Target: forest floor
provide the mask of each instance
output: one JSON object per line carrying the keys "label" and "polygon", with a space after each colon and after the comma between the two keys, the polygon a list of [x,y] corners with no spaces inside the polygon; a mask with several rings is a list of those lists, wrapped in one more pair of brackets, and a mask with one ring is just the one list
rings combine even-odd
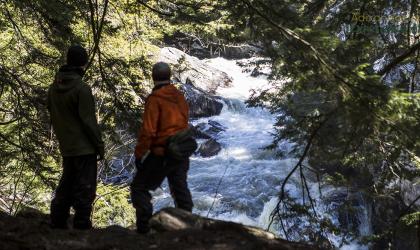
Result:
{"label": "forest floor", "polygon": [[122,249],[236,249],[280,249],[290,250],[317,249],[310,246],[298,243],[294,243],[272,237],[271,234],[260,229],[247,227],[236,223],[206,219],[195,215],[187,214],[176,209],[168,209],[155,215],[154,231],[146,235],[140,235],[134,230],[116,226],[86,231],[72,230],[54,230],[49,227],[48,216],[35,210],[28,210],[14,217],[0,212],[0,249],[4,250],[15,249],[45,250],[56,249],[64,250],[89,249],[111,249],[115,250]]}

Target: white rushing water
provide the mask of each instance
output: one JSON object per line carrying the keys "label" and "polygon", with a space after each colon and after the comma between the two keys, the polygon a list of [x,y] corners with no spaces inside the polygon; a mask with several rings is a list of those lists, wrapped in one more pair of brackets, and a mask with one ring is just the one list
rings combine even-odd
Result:
{"label": "white rushing water", "polygon": [[[273,125],[276,118],[266,110],[261,108],[247,108],[244,102],[250,95],[250,90],[267,86],[268,82],[267,78],[263,76],[257,77],[251,77],[251,73],[245,73],[242,68],[233,61],[220,58],[208,60],[210,65],[229,74],[233,79],[232,87],[218,90],[218,95],[231,100],[236,105],[224,105],[221,115],[192,121],[193,124],[206,123],[210,120],[218,122],[225,127],[226,131],[219,133],[216,140],[221,143],[223,147],[222,151],[214,157],[204,158],[197,156],[192,157],[188,180],[194,202],[194,213],[213,218],[237,222],[248,225],[256,226],[266,229],[269,223],[271,213],[277,203],[277,197],[282,181],[296,162],[294,158],[276,159],[273,152],[262,149],[272,142]],[[162,190],[157,190],[154,194],[155,211],[169,204],[173,204],[165,183]],[[292,197],[300,198],[301,194],[301,187],[297,177],[293,177],[286,187]],[[342,246],[342,249],[362,249],[358,244]],[[314,184],[309,187],[313,190],[313,195],[319,199],[317,192],[318,186]],[[330,236],[330,240],[338,245],[340,237]],[[292,146],[287,143],[280,145],[283,150],[287,150]],[[325,213],[324,207],[321,205],[317,208],[319,213]],[[281,234],[277,227],[273,227],[274,233]],[[331,220],[336,221],[333,215]],[[360,219],[366,221],[365,217]]]}

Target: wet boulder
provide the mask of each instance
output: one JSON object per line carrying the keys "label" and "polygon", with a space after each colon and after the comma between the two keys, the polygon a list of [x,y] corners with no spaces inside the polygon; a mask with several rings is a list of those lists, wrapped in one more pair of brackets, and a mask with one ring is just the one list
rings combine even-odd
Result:
{"label": "wet boulder", "polygon": [[196,125],[195,126],[196,129],[202,131],[204,131],[208,129],[208,123],[204,122],[202,122]]}
{"label": "wet boulder", "polygon": [[221,144],[214,139],[210,139],[208,140],[202,144],[200,146],[198,150],[198,154],[203,157],[211,157],[216,155],[220,152],[222,148]]}
{"label": "wet boulder", "polygon": [[225,127],[218,122],[217,122],[213,120],[209,120],[208,123],[211,127],[220,132],[222,131],[226,131],[226,127]]}
{"label": "wet boulder", "polygon": [[186,82],[180,86],[181,91],[183,92],[189,105],[190,111],[190,117],[195,118],[208,117],[218,115],[221,113],[223,107],[223,103],[221,102],[221,98],[216,97],[211,95],[200,89],[196,88],[190,80],[186,78]]}
{"label": "wet boulder", "polygon": [[205,130],[206,133],[214,137],[215,137],[220,133],[226,131],[226,128],[219,123],[215,121],[209,120],[208,123],[209,127]]}
{"label": "wet boulder", "polygon": [[252,77],[267,76],[269,75],[260,69],[260,68],[257,67],[253,69],[251,75]]}
{"label": "wet boulder", "polygon": [[192,125],[191,123],[189,126],[189,128],[192,130],[193,136],[195,139],[211,139],[211,136],[202,131],[198,128],[197,127]]}
{"label": "wet boulder", "polygon": [[215,138],[217,137],[219,133],[226,131],[227,128],[215,121],[211,120],[210,119],[207,123],[203,122],[198,124],[194,127],[196,131],[197,130],[200,131],[205,134],[210,136],[210,138],[203,138],[206,139]]}

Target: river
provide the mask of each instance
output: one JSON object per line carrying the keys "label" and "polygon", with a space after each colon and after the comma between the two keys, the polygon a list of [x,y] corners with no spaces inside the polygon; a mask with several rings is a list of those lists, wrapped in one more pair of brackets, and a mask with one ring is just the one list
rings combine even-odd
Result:
{"label": "river", "polygon": [[[213,218],[237,222],[267,229],[270,219],[270,215],[277,203],[278,194],[282,181],[297,161],[293,158],[276,159],[274,152],[262,149],[272,142],[272,135],[275,118],[268,110],[261,108],[250,108],[245,105],[245,101],[250,95],[251,90],[268,86],[267,76],[252,77],[250,72],[246,72],[233,60],[228,60],[221,58],[216,58],[205,61],[210,65],[229,74],[233,79],[232,87],[226,88],[219,88],[217,94],[229,100],[224,106],[220,115],[191,121],[193,124],[206,123],[210,120],[220,123],[226,130],[217,135],[217,141],[223,145],[222,151],[214,157],[204,158],[197,156],[192,157],[188,179],[195,206],[194,213]],[[324,202],[318,191],[318,183],[310,183],[311,192],[316,201],[316,210],[319,215],[330,218],[332,222],[338,225],[337,216],[330,208],[334,208],[333,204]],[[166,182],[161,188],[154,192],[154,204],[155,210],[173,204]],[[327,234],[327,239],[341,249],[365,249],[365,246],[358,245],[356,241],[345,244],[341,244],[342,235]],[[360,235],[369,235],[371,231],[367,210],[362,207],[358,215],[360,222],[358,228]],[[302,192],[298,175],[292,177],[286,187],[290,195],[298,199],[302,196]],[[274,224],[270,230],[280,236],[284,237],[278,225]],[[292,147],[290,143],[285,142],[278,146],[286,151]],[[323,187],[325,194],[334,193],[336,189],[332,187]]]}

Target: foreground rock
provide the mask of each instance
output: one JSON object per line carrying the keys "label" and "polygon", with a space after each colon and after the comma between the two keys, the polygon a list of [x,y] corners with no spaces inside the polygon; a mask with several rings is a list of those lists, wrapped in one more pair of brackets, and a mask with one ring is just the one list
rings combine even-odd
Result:
{"label": "foreground rock", "polygon": [[215,220],[206,218],[196,215],[190,213],[185,211],[174,208],[166,208],[154,215],[150,222],[152,227],[159,232],[175,231],[179,230],[192,229],[197,229],[201,230],[210,229],[224,231],[229,229],[247,234],[253,235],[263,240],[274,240],[276,239],[275,235],[271,233],[255,227],[245,226],[237,223]]}
{"label": "foreground rock", "polygon": [[46,249],[74,250],[107,249],[119,250],[142,249],[169,249],[173,250],[180,249],[254,249],[258,250],[263,249],[291,250],[316,249],[310,246],[278,239],[271,234],[260,229],[249,227],[234,223],[207,219],[172,208],[168,208],[160,212],[153,217],[152,223],[153,227],[157,232],[146,235],[139,235],[131,230],[116,226],[88,231],[66,230],[51,230],[48,225],[48,216],[35,211],[23,213],[14,218],[0,212],[0,249],[4,250],[25,249],[37,250]]}

